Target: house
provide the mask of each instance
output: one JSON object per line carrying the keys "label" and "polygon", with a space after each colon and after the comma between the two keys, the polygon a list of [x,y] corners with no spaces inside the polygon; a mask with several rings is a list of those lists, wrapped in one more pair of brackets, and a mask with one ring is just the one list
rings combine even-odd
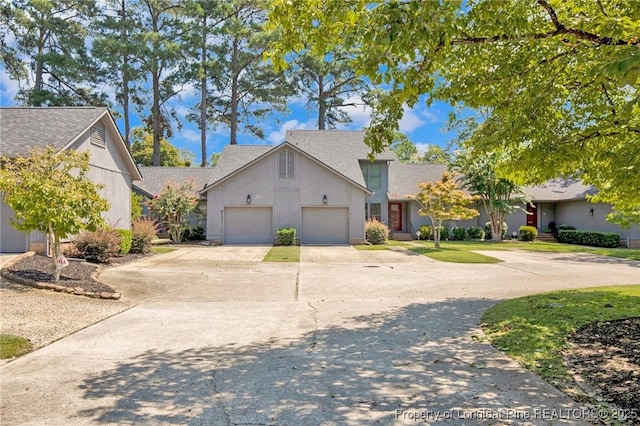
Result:
{"label": "house", "polygon": [[[12,158],[28,155],[29,148],[52,146],[60,151],[69,150],[90,151],[90,169],[87,176],[96,183],[105,185],[100,194],[110,203],[110,209],[102,215],[112,227],[130,228],[132,182],[142,178],[122,138],[108,109],[104,107],[26,107],[24,108],[0,108],[0,153]],[[0,200],[0,252],[23,252],[29,250],[45,251],[46,237],[37,231],[28,235],[10,226],[10,220],[14,215],[12,209]]]}

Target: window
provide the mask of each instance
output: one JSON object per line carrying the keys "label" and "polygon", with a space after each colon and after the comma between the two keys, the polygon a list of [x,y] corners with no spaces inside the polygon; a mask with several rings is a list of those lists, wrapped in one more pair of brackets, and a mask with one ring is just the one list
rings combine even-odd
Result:
{"label": "window", "polygon": [[294,178],[294,152],[287,150],[283,150],[279,155],[279,178]]}
{"label": "window", "polygon": [[367,220],[371,219],[375,219],[379,221],[381,221],[381,203],[366,203],[365,206],[365,217]]}
{"label": "window", "polygon": [[361,169],[362,167],[363,176],[365,180],[368,189],[381,189],[381,182],[382,168],[380,164],[362,164]]}
{"label": "window", "polygon": [[93,144],[103,147],[106,145],[105,132],[105,126],[103,122],[98,122],[91,127],[90,139]]}

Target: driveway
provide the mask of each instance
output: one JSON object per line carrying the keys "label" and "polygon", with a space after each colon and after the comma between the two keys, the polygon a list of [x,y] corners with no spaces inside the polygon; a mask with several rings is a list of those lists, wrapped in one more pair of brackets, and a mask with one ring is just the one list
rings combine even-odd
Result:
{"label": "driveway", "polygon": [[[398,252],[358,252],[350,247],[301,247],[301,264],[260,264],[258,247],[188,248],[103,272],[102,278],[139,305],[8,364],[0,367],[2,424],[94,425],[99,424],[188,424],[199,425],[254,424],[412,424],[416,422],[451,424],[500,424],[588,424],[579,405],[493,349],[484,339],[479,324],[482,312],[501,299],[555,289],[599,285],[640,283],[640,263],[592,256],[515,252],[489,253],[506,261],[500,264],[478,265],[447,264]],[[234,250],[247,259],[239,262],[229,254]]]}

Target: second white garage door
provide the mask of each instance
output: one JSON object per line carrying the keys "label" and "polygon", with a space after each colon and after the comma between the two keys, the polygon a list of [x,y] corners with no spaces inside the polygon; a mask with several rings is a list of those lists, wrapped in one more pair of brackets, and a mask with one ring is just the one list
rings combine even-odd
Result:
{"label": "second white garage door", "polygon": [[301,244],[349,244],[348,208],[318,207],[306,207],[302,209]]}
{"label": "second white garage door", "polygon": [[274,239],[272,227],[272,209],[260,207],[226,207],[224,211],[224,244],[273,244]]}

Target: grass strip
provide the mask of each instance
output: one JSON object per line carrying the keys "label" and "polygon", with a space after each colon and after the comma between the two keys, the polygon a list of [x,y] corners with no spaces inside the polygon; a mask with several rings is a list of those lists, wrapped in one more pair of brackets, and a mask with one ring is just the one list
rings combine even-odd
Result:
{"label": "grass strip", "polygon": [[164,254],[172,252],[178,249],[177,248],[158,246],[153,246],[152,249],[154,253],[160,254]]}
{"label": "grass strip", "polygon": [[473,252],[465,248],[460,248],[453,246],[441,244],[441,248],[439,250],[434,247],[416,247],[409,249],[412,251],[429,257],[435,260],[446,262],[459,263],[485,263],[489,264],[502,262],[502,260],[496,258]]}
{"label": "grass strip", "polygon": [[22,355],[31,351],[32,350],[32,346],[29,340],[18,336],[6,334],[0,334],[0,359],[6,359],[11,358]]}
{"label": "grass strip", "polygon": [[263,262],[300,262],[300,246],[273,246],[270,250],[266,255],[263,260]]}

